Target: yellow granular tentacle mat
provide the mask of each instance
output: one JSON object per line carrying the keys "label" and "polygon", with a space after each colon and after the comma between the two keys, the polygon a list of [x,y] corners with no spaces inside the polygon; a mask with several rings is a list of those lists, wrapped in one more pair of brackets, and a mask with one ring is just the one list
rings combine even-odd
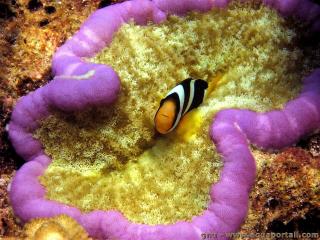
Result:
{"label": "yellow granular tentacle mat", "polygon": [[[172,223],[178,220],[190,220],[192,216],[200,214],[207,207],[210,186],[218,180],[221,162],[213,144],[209,139],[208,130],[214,114],[221,109],[235,107],[263,111],[278,108],[298,94],[304,65],[300,61],[307,58],[294,44],[295,30],[275,12],[265,7],[242,6],[237,4],[225,10],[213,10],[206,14],[192,13],[184,18],[171,17],[161,25],[138,26],[131,24],[124,24],[114,38],[111,44],[90,61],[111,65],[119,74],[121,81],[121,90],[118,100],[113,106],[67,115],[57,113],[43,122],[36,135],[44,144],[46,152],[53,158],[53,162],[40,180],[47,190],[47,198],[76,206],[84,211],[117,209],[134,222],[151,224]],[[173,134],[162,136],[155,135],[153,121],[161,99],[180,81],[191,76],[211,81],[219,81],[200,107],[187,115],[182,125]],[[222,78],[215,78],[219,72]]]}

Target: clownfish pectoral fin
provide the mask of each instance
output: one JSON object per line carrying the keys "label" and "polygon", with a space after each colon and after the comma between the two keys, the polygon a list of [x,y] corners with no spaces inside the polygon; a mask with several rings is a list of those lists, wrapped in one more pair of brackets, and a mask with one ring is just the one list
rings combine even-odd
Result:
{"label": "clownfish pectoral fin", "polygon": [[186,142],[193,140],[201,125],[203,121],[203,119],[199,109],[194,109],[185,115],[184,115],[179,124],[177,127],[175,134],[178,138]]}

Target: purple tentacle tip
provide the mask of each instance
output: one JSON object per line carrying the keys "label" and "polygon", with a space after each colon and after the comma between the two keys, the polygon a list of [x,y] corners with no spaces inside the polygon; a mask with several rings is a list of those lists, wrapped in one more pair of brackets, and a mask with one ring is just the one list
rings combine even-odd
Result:
{"label": "purple tentacle tip", "polygon": [[[65,213],[76,219],[94,237],[101,239],[136,239],[143,240],[176,239],[193,240],[203,238],[203,234],[214,233],[217,239],[227,239],[225,233],[237,231],[245,219],[248,209],[249,193],[255,179],[256,167],[254,159],[249,149],[249,143],[268,149],[279,149],[294,143],[303,136],[320,128],[320,68],[305,79],[302,93],[295,99],[287,103],[284,109],[261,114],[246,110],[231,109],[222,111],[217,114],[210,128],[210,135],[224,161],[224,165],[219,182],[212,186],[210,192],[211,199],[207,209],[201,216],[196,216],[189,222],[178,222],[174,224],[153,226],[132,223],[117,211],[95,211],[85,214],[76,208],[52,201],[45,200],[45,190],[38,180],[51,161],[44,153],[41,143],[32,137],[33,132],[39,127],[39,121],[47,117],[55,110],[67,112],[76,111],[95,106],[108,105],[115,101],[120,87],[119,77],[113,69],[108,66],[84,62],[81,57],[91,57],[111,42],[114,34],[122,24],[132,19],[138,24],[146,24],[149,20],[158,23],[166,19],[167,13],[183,15],[192,10],[207,11],[214,7],[220,8],[228,6],[229,0],[189,0],[183,1],[161,0],[133,0],[103,8],[93,13],[74,36],[58,49],[53,58],[52,66],[55,77],[50,83],[21,98],[15,107],[8,129],[10,139],[18,154],[28,161],[17,173],[11,186],[10,197],[15,214],[25,221],[37,217],[47,217]],[[300,0],[264,0],[265,4],[275,8],[283,15],[294,15],[310,23],[314,29],[319,30],[319,6],[310,1]]]}

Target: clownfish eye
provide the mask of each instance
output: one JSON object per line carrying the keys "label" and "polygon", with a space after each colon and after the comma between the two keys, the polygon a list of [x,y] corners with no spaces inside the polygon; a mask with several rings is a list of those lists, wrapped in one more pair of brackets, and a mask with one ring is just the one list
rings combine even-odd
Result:
{"label": "clownfish eye", "polygon": [[163,134],[167,133],[171,128],[173,126],[175,117],[176,109],[176,105],[174,101],[170,99],[171,100],[166,100],[159,109],[157,113],[156,114],[154,121],[156,130],[160,133]]}

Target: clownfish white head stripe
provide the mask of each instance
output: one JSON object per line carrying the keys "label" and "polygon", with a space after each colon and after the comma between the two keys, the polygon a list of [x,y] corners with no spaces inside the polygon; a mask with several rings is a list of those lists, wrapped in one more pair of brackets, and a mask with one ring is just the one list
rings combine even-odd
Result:
{"label": "clownfish white head stripe", "polygon": [[160,103],[160,106],[155,116],[154,120],[156,129],[159,133],[164,134],[168,133],[175,129],[183,116],[190,111],[195,108],[196,108],[203,102],[205,91],[208,87],[208,83],[201,79],[195,79],[189,78],[184,80],[172,89]]}

